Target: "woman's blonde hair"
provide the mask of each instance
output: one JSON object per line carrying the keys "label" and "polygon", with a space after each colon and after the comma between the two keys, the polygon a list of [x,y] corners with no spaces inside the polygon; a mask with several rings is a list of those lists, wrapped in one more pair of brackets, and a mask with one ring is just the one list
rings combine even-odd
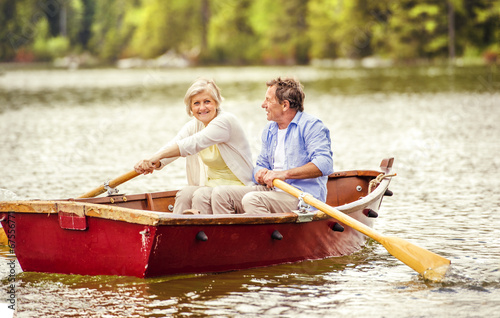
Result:
{"label": "woman's blonde hair", "polygon": [[214,80],[203,78],[198,78],[190,87],[187,91],[184,98],[184,102],[186,106],[186,111],[189,116],[193,116],[191,109],[191,100],[194,96],[199,94],[203,92],[208,92],[216,103],[217,107],[217,112],[219,112],[219,107],[224,99],[221,94],[220,89],[216,84]]}

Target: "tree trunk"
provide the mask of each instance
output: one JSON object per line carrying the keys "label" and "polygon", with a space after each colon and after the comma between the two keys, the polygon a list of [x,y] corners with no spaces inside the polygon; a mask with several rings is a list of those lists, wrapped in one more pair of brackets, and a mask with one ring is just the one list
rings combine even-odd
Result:
{"label": "tree trunk", "polygon": [[202,0],[201,6],[202,24],[201,46],[201,52],[205,51],[208,45],[208,39],[207,41],[208,35],[208,30],[210,18],[210,15],[209,0]]}
{"label": "tree trunk", "polygon": [[448,2],[448,39],[449,37],[448,44],[449,56],[450,62],[454,62],[455,56],[455,24],[454,13],[455,15],[453,4],[450,2]]}

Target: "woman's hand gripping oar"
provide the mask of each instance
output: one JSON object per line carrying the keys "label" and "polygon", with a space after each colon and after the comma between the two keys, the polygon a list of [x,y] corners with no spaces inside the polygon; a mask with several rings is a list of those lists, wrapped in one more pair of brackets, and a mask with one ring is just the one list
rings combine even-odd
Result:
{"label": "woman's hand gripping oar", "polygon": [[[321,201],[306,193],[303,197],[304,201],[346,225],[366,235],[382,244],[387,250],[391,254],[416,271],[426,279],[434,281],[441,281],[444,277],[452,261],[397,237],[392,237],[384,236],[371,228]],[[276,187],[298,198],[302,195],[302,191],[279,179],[274,179],[272,184]]]}
{"label": "woman's hand gripping oar", "polygon": [[135,165],[133,170],[118,177],[78,197],[79,198],[89,198],[94,197],[105,192],[110,188],[112,189],[123,183],[128,181],[142,174],[149,174],[160,167],[162,164],[158,161],[162,158],[158,158],[157,159],[155,155],[154,159],[146,160],[142,160]]}

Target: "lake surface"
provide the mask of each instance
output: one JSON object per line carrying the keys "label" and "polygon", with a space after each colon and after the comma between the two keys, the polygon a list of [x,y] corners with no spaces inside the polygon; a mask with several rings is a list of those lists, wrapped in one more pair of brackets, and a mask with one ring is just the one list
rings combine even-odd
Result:
{"label": "lake surface", "polygon": [[[22,272],[17,263],[15,287],[17,317],[392,317],[496,317],[500,309],[500,111],[500,73],[495,67],[421,67],[366,69],[336,69],[305,67],[232,67],[167,70],[43,70],[15,69],[0,65],[0,194],[5,198],[36,199],[58,199],[78,196],[130,170],[137,161],[157,150],[188,120],[183,103],[184,93],[194,79],[200,76],[215,78],[225,97],[222,108],[237,115],[247,132],[255,159],[260,147],[260,133],[266,122],[265,112],[260,107],[266,90],[265,81],[280,75],[294,75],[304,83],[306,95],[305,111],[321,118],[331,131],[335,170],[377,169],[382,158],[395,157],[394,170],[398,173],[390,185],[395,196],[385,198],[374,228],[384,234],[400,237],[450,259],[453,263],[444,281],[435,283],[424,280],[408,267],[393,257],[378,243],[370,240],[364,249],[351,256],[218,274],[177,276],[148,279],[108,276],[93,277]],[[139,177],[120,186],[121,193],[133,193],[176,189],[185,184],[184,161],[179,161],[152,175]],[[15,258],[6,247],[0,247],[0,314],[13,314],[7,307],[10,265]]]}

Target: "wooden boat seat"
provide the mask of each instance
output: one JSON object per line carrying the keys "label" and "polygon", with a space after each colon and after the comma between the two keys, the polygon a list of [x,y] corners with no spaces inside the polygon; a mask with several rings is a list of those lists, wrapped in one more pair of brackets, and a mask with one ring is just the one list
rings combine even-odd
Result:
{"label": "wooden boat seat", "polygon": [[177,190],[172,191],[168,191],[153,193],[134,194],[130,195],[120,194],[104,197],[80,199],[71,199],[75,201],[90,202],[100,204],[110,204],[116,206],[129,208],[133,209],[154,211],[163,212],[172,212],[175,201],[175,197]]}

